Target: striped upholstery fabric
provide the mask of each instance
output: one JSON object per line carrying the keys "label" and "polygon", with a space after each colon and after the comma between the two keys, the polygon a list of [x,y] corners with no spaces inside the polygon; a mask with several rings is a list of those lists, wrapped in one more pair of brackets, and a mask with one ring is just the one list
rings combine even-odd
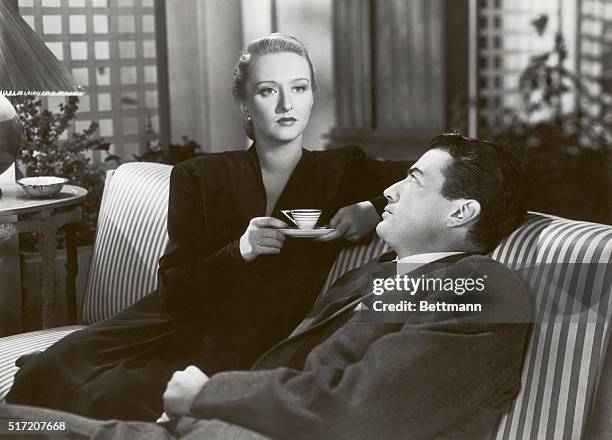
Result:
{"label": "striped upholstery fabric", "polygon": [[65,336],[79,329],[83,328],[83,326],[66,326],[45,330],[37,331],[0,338],[0,401],[2,401],[12,385],[14,376],[18,369],[14,364],[16,359],[25,354],[40,350],[44,350],[49,346]]}
{"label": "striped upholstery fabric", "polygon": [[[596,392],[610,338],[610,323],[612,315],[612,226],[575,221],[532,213],[520,228],[504,240],[492,253],[492,257],[516,271],[530,288],[538,317],[528,348],[523,370],[521,389],[510,410],[501,420],[495,440],[531,439],[577,439],[583,436]],[[378,238],[343,249],[333,265],[323,289],[327,290],[342,274],[385,252],[387,248]],[[544,316],[552,314],[557,317],[544,321]],[[554,310],[561,310],[560,314],[555,315]]]}
{"label": "striped upholstery fabric", "polygon": [[150,163],[129,163],[120,166],[113,174],[107,178],[98,221],[98,226],[83,308],[83,322],[90,324],[108,318],[138,300],[156,287],[158,260],[164,251],[167,241],[166,225],[167,215],[169,178],[172,166]]}

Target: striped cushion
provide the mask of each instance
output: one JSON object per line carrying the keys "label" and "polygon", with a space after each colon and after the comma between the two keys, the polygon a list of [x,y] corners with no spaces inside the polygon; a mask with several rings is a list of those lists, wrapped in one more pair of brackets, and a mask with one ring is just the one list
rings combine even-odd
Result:
{"label": "striped cushion", "polygon": [[97,232],[83,307],[83,322],[89,324],[108,318],[138,300],[156,287],[158,261],[164,250],[167,242],[167,215],[169,178],[172,166],[150,163],[128,163],[117,168],[111,176],[107,177],[98,222]]}
{"label": "striped cushion", "polygon": [[2,348],[0,352],[0,401],[2,401],[12,385],[14,376],[18,369],[14,364],[15,360],[21,356],[39,350],[44,350],[53,343],[73,332],[84,327],[82,326],[66,326],[45,330],[37,331],[5,337],[0,339],[0,345]]}
{"label": "striped cushion", "polygon": [[[555,438],[559,439],[579,439],[586,428],[590,409],[595,397],[606,349],[609,345],[612,313],[612,257],[612,226],[574,221],[531,213],[524,224],[499,244],[492,254],[493,258],[515,270],[530,288],[540,322],[545,314],[556,316],[534,327],[524,365],[520,392],[508,413],[501,420],[495,440]],[[342,274],[369,261],[388,250],[382,241],[375,238],[343,249],[333,265],[322,291],[326,291]],[[556,315],[555,310],[562,310],[563,316]]]}

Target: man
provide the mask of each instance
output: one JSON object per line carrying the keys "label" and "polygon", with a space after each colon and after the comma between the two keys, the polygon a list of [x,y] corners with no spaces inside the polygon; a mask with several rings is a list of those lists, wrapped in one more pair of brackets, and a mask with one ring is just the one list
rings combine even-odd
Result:
{"label": "man", "polygon": [[98,422],[64,413],[7,405],[0,412],[5,420],[64,420],[72,438],[256,438],[309,439],[483,438],[489,435],[518,390],[531,310],[527,293],[512,272],[484,255],[524,219],[527,189],[525,172],[504,151],[489,143],[450,134],[435,137],[430,148],[409,170],[406,178],[385,190],[388,203],[376,233],[395,251],[343,276],[317,303],[292,336],[271,349],[248,371],[223,372],[209,378],[194,366],[174,374],[163,396],[166,413],[178,424],[170,430],[158,425],[133,422]]}

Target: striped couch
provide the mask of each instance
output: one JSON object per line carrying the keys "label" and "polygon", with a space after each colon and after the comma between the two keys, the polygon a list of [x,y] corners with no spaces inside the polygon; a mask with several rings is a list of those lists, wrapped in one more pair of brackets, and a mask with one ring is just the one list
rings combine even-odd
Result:
{"label": "striped couch", "polygon": [[[570,439],[587,438],[596,414],[600,418],[609,389],[601,389],[600,383],[612,383],[612,359],[610,347],[610,324],[612,313],[612,226],[575,221],[533,213],[526,222],[495,249],[492,257],[516,271],[531,289],[538,318],[527,351],[519,394],[491,437],[497,440],[524,439]],[[83,321],[86,325],[106,318],[132,303],[155,286],[157,261],[166,244],[166,212],[170,166],[142,163],[123,164],[107,177],[98,226],[98,231],[84,300]],[[0,399],[8,392],[15,371],[14,360],[22,354],[42,349],[82,326],[70,326],[0,338]],[[323,291],[345,272],[364,263],[387,250],[385,244],[374,237],[343,249],[332,266]],[[603,409],[603,420],[612,419],[610,408]]]}

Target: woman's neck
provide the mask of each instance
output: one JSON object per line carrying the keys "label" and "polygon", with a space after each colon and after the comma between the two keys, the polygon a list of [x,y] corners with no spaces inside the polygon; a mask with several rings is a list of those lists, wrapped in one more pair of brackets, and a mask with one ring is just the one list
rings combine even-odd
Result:
{"label": "woman's neck", "polygon": [[272,172],[284,170],[292,170],[299,161],[301,157],[302,151],[301,145],[302,135],[297,138],[287,143],[276,143],[257,140],[256,145],[257,154],[262,171]]}

